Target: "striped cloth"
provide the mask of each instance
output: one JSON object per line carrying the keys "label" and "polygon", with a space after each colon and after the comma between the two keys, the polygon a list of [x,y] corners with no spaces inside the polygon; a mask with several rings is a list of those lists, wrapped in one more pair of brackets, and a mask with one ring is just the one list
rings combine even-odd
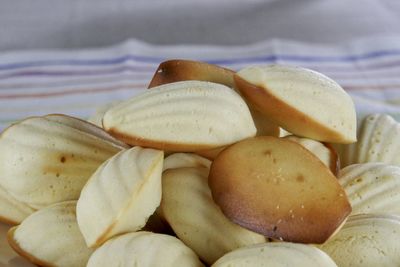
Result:
{"label": "striped cloth", "polygon": [[353,96],[360,117],[373,112],[386,112],[400,120],[400,36],[361,39],[335,46],[331,46],[301,43],[279,40],[271,40],[251,45],[227,47],[215,46],[189,46],[185,45],[169,46],[154,46],[134,40],[130,40],[118,45],[106,48],[69,51],[31,51],[11,52],[0,54],[0,129],[19,119],[29,116],[53,113],[62,113],[84,118],[94,113],[97,108],[110,102],[128,98],[143,91],[146,87],[159,63],[167,59],[180,58],[199,60],[224,66],[236,70],[249,65],[278,63],[302,66],[321,72],[334,79]]}

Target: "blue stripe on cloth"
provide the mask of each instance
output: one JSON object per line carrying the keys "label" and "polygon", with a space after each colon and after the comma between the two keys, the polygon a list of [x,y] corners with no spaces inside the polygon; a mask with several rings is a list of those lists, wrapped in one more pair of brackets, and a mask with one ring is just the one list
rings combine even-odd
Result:
{"label": "blue stripe on cloth", "polygon": [[[340,62],[344,63],[390,56],[396,56],[400,55],[400,49],[373,51],[366,53],[357,55],[335,56],[322,56],[300,55],[269,55],[254,57],[230,59],[201,60],[209,63],[221,65],[226,65],[242,63],[267,62],[275,62],[279,60],[297,62]],[[101,65],[109,65],[120,64],[129,61],[134,61],[144,63],[159,63],[167,59],[166,57],[153,57],[133,55],[127,55],[119,57],[106,59],[86,59],[82,60],[72,59],[65,59],[43,60],[19,62],[14,63],[0,64],[0,70],[7,70],[30,67],[64,65],[80,66]]]}

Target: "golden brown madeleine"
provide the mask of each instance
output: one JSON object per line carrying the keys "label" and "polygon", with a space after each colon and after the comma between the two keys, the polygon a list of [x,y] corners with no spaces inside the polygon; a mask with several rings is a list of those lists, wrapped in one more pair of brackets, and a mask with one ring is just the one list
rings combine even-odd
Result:
{"label": "golden brown madeleine", "polygon": [[134,97],[108,110],[103,119],[103,127],[111,134],[129,144],[155,148],[163,150],[188,152],[215,148],[230,144],[255,135],[256,129],[249,110],[245,102],[236,92],[221,84],[199,81],[184,81],[159,86]]}
{"label": "golden brown madeleine", "polygon": [[87,267],[111,267],[113,266],[124,267],[201,267],[205,266],[200,261],[195,253],[178,239],[172,236],[142,231],[139,232],[129,233],[118,236],[108,241],[94,252],[90,258]]}
{"label": "golden brown madeleine", "polygon": [[238,249],[226,254],[211,266],[214,267],[236,267],[259,266],[284,267],[292,266],[301,267],[337,267],[333,260],[324,252],[310,245],[299,244],[286,242],[270,242],[272,243],[259,244],[241,248]]}
{"label": "golden brown madeleine", "polygon": [[163,173],[162,182],[162,195],[161,210],[166,219],[178,237],[188,246],[195,251],[197,255],[207,263],[211,264],[226,253],[237,248],[257,243],[262,243],[266,242],[265,237],[233,223],[227,218],[224,215],[212,199],[210,190],[207,182],[208,168],[180,168],[167,170]]}
{"label": "golden brown madeleine", "polygon": [[68,267],[72,266],[81,267],[85,266],[93,250],[86,247],[85,242],[77,224],[75,211],[76,205],[76,201],[67,201],[51,205],[32,214],[23,221],[21,225],[11,228],[8,233],[8,240],[10,245],[18,254],[32,262],[41,266],[53,266]]}
{"label": "golden brown madeleine", "polygon": [[163,162],[163,151],[138,147],[134,147],[130,149],[122,151],[103,163],[90,178],[82,190],[77,205],[77,219],[79,227],[85,239],[86,243],[89,247],[98,247],[107,240],[116,235],[128,232],[132,232],[140,230],[146,223],[148,219],[159,205],[161,200],[161,177]]}
{"label": "golden brown madeleine", "polygon": [[328,254],[336,263],[339,267],[352,267],[356,266],[369,267],[389,267],[400,266],[400,217],[387,215],[365,214],[350,216],[340,231],[325,243],[318,247]]}
{"label": "golden brown madeleine", "polygon": [[153,77],[148,87],[150,88],[165,84],[181,81],[195,80],[200,81],[206,81],[223,84],[229,87],[233,87],[233,77],[234,71],[216,65],[210,64],[204,62],[188,60],[178,59],[170,60],[161,63],[158,68]]}
{"label": "golden brown madeleine", "polygon": [[284,138],[298,143],[314,154],[316,156],[330,169],[336,177],[340,169],[340,161],[337,153],[333,146],[329,144],[316,141],[312,139],[299,137],[293,135],[289,135],[284,137]]}
{"label": "golden brown madeleine", "polygon": [[81,189],[89,178],[103,162],[127,146],[114,138],[102,129],[94,125],[79,119],[64,115],[49,115],[41,117],[31,117],[10,126],[0,136],[0,185],[17,200],[26,204],[33,208],[38,209],[61,201],[78,199]]}
{"label": "golden brown madeleine", "polygon": [[239,89],[244,97],[266,116],[280,126],[296,135],[311,138],[316,140],[337,143],[352,143],[356,141],[356,113],[351,97],[335,82],[329,78],[319,73],[304,68],[278,65],[272,65],[268,66],[256,66],[243,69],[234,75],[235,86]]}
{"label": "golden brown madeleine", "polygon": [[273,137],[255,137],[237,143],[222,151],[212,163],[209,178],[209,183],[213,198],[227,217],[235,223],[271,238],[302,243],[322,243],[327,240],[342,223],[351,212],[351,207],[344,191],[331,171],[314,155],[299,144],[285,139]]}

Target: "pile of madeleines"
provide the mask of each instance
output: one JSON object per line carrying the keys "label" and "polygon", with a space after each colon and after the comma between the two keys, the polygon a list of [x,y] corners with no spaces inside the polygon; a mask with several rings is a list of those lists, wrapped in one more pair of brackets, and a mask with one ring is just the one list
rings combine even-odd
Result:
{"label": "pile of madeleines", "polygon": [[215,65],[187,60],[171,60],[162,63],[155,73],[148,90],[125,101],[116,104],[97,114],[92,123],[65,115],[57,114],[27,118],[8,127],[0,136],[0,219],[15,226],[8,231],[8,242],[15,251],[33,263],[42,266],[100,267],[105,266],[173,267],[305,266],[340,266],[400,266],[400,147],[400,124],[386,114],[372,114],[364,119],[358,132],[355,108],[350,96],[335,82],[322,74],[304,68],[278,65],[248,67],[236,72]]}

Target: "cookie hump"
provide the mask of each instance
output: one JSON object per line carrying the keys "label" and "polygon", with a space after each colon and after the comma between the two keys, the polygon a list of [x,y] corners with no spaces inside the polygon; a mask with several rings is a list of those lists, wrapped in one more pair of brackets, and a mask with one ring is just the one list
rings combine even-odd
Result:
{"label": "cookie hump", "polygon": [[371,163],[354,164],[346,167],[340,171],[338,180],[346,192],[352,207],[352,215],[357,214],[369,213],[380,214],[387,214],[400,215],[400,167],[383,163]]}
{"label": "cookie hump", "polygon": [[101,165],[89,180],[82,191],[77,206],[77,216],[78,224],[88,246],[91,247],[97,247],[110,238],[118,234],[129,232],[138,231],[146,224],[147,220],[154,212],[159,205],[161,200],[161,175],[163,163],[163,152],[158,150],[136,147],[122,151]]}
{"label": "cookie hump", "polygon": [[57,114],[40,117],[31,117],[10,126],[0,136],[0,186],[19,202],[25,203],[36,210],[58,202],[69,200],[77,200],[81,190],[89,178],[103,162],[127,146],[114,138],[102,129],[92,124],[73,117]]}
{"label": "cookie hump", "polygon": [[184,243],[195,251],[197,255],[207,263],[211,264],[226,253],[237,248],[253,244],[266,242],[265,237],[259,234],[253,232],[233,223],[227,218],[223,214],[218,206],[213,202],[207,182],[208,168],[200,167],[202,168],[182,168],[166,170],[163,174],[163,192],[161,205],[161,209],[164,216],[177,235]]}
{"label": "cookie hump", "polygon": [[327,267],[337,267],[333,260],[325,253],[317,248],[309,245],[299,244],[284,242],[271,242],[273,243],[259,244],[238,249],[225,255],[212,265],[212,267],[232,267],[255,266],[264,266],[285,267],[289,266],[306,267],[318,267],[322,266]]}
{"label": "cookie hump", "polygon": [[350,96],[335,82],[324,75],[311,70],[298,67],[279,65],[271,65],[267,66],[260,66],[248,67],[241,70],[234,76],[235,85],[242,92],[243,96],[257,108],[261,112],[272,120],[278,125],[292,133],[299,136],[311,138],[319,141],[323,141],[335,143],[352,143],[356,141],[356,114],[354,104]]}
{"label": "cookie hump", "polygon": [[237,143],[222,151],[212,163],[208,180],[212,193],[213,198],[227,217],[237,224],[274,239],[302,243],[323,243],[339,228],[351,211],[351,207],[344,191],[331,171],[316,156],[299,144],[292,141],[273,137],[254,137]]}
{"label": "cookie hump", "polygon": [[81,267],[85,267],[90,256],[93,250],[86,247],[85,242],[77,224],[75,211],[76,207],[76,201],[67,201],[54,204],[38,211],[28,217],[18,226],[11,228],[8,233],[8,240],[10,245],[16,252],[33,263],[42,266],[54,266],[67,267],[72,266]]}
{"label": "cookie hump", "polygon": [[204,267],[194,252],[183,244],[180,240],[175,237],[167,235],[141,231],[139,232],[125,234],[114,238],[108,241],[95,251],[89,260],[87,267],[103,267],[116,266],[116,262],[120,266],[160,267],[158,266],[169,267]]}
{"label": "cookie hump", "polygon": [[231,89],[223,85],[209,82],[197,81],[183,81],[159,86],[145,92],[108,110],[103,118],[103,127],[113,136],[129,144],[155,148],[163,150],[188,152],[215,148],[230,144],[255,135],[256,129],[248,107],[242,98]]}
{"label": "cookie hump", "polygon": [[334,237],[324,244],[318,247],[325,252],[335,261],[338,266],[345,267],[358,266],[373,267],[377,266],[384,267],[400,266],[400,245],[398,241],[400,238],[400,217],[396,216],[384,215],[365,214],[361,215],[350,216],[348,220],[340,231]]}

